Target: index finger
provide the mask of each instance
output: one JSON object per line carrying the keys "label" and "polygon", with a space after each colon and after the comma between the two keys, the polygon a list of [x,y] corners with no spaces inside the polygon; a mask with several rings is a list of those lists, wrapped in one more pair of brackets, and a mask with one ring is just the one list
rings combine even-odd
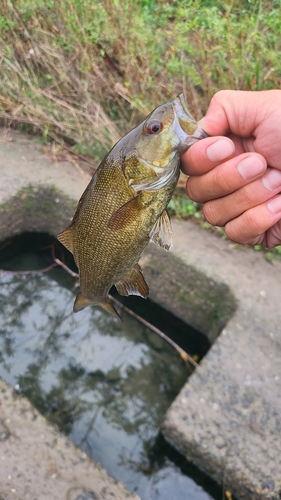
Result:
{"label": "index finger", "polygon": [[199,141],[189,148],[182,156],[181,161],[182,171],[188,175],[201,175],[209,171],[216,166],[233,156],[235,152],[235,146],[232,140],[226,137],[209,137]]}

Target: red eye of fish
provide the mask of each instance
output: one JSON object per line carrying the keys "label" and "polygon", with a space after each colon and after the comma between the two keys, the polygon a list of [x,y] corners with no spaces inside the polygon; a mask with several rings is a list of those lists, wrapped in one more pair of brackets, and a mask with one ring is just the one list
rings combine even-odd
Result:
{"label": "red eye of fish", "polygon": [[157,134],[162,131],[163,127],[163,125],[161,121],[157,120],[153,120],[147,124],[146,129],[146,133],[150,135],[154,135]]}

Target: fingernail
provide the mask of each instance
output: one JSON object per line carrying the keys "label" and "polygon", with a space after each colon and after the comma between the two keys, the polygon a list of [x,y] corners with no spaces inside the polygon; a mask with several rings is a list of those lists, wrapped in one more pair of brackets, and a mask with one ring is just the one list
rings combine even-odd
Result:
{"label": "fingernail", "polygon": [[244,180],[247,180],[257,176],[257,175],[262,173],[265,167],[265,165],[262,159],[258,156],[254,155],[255,156],[249,156],[245,158],[237,165],[237,169],[239,173]]}
{"label": "fingernail", "polygon": [[268,209],[273,213],[281,213],[281,196],[277,196],[277,197],[269,201],[267,204]]}
{"label": "fingernail", "polygon": [[228,158],[234,151],[234,145],[231,140],[226,138],[223,138],[218,140],[207,148],[206,152],[207,156],[210,161],[215,162],[223,160]]}
{"label": "fingernail", "polygon": [[268,169],[265,173],[262,178],[262,181],[265,187],[269,190],[273,190],[278,187],[281,186],[281,171],[276,169]]}

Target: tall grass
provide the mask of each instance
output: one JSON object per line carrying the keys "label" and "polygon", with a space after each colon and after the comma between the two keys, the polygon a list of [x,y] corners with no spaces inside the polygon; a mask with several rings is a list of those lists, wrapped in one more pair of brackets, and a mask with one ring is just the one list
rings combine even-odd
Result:
{"label": "tall grass", "polygon": [[281,71],[280,56],[281,42],[280,3],[276,0],[271,2],[231,0],[217,1],[211,0],[50,0],[2,0],[0,10],[0,118],[3,123],[24,125],[44,136],[68,143],[77,152],[101,158],[123,133],[133,126],[154,107],[183,91],[187,94],[191,112],[198,118],[203,115],[213,94],[223,88],[260,90],[281,87]]}

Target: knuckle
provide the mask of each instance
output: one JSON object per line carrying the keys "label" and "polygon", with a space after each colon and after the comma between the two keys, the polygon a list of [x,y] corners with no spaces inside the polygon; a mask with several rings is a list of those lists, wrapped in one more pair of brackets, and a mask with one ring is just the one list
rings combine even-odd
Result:
{"label": "knuckle", "polygon": [[[248,185],[243,187],[232,193],[232,204],[235,209],[236,217],[244,212],[248,211],[252,208],[254,208],[257,204],[256,193],[254,189],[253,189],[251,185]],[[251,213],[249,216],[249,214],[246,216],[251,217]]]}
{"label": "knuckle", "polygon": [[182,156],[181,161],[182,165],[184,168],[185,173],[190,174],[194,173],[195,174],[199,169],[199,172],[202,166],[202,160],[204,157],[204,153],[202,149],[201,141],[198,141],[198,142],[192,145]]}
{"label": "knuckle", "polygon": [[192,177],[189,177],[186,184],[186,191],[189,198],[194,201],[201,204],[202,200],[200,197],[200,189],[199,191],[197,187],[196,189],[197,183],[197,179]]}
{"label": "knuckle", "polygon": [[221,166],[220,167],[214,168],[213,171],[214,181],[213,179],[213,184],[216,191],[217,191],[219,187],[219,191],[225,194],[229,194],[233,189],[232,184],[232,179],[226,169]]}
{"label": "knuckle", "polygon": [[262,239],[263,229],[261,226],[259,216],[258,218],[256,212],[253,208],[253,210],[248,210],[238,217],[232,220],[226,225],[225,230],[228,237],[232,240],[242,244],[257,244]]}
{"label": "knuckle", "polygon": [[227,103],[229,95],[231,92],[231,90],[218,90],[220,91],[216,92],[214,96],[212,97],[211,102],[212,102],[218,105],[223,105],[226,101]]}
{"label": "knuckle", "polygon": [[244,237],[241,233],[239,226],[239,220],[235,219],[226,224],[225,228],[225,232],[228,238],[231,240],[241,244],[246,244],[247,242],[247,238],[244,238]]}
{"label": "knuckle", "polygon": [[262,223],[261,218],[257,216],[258,214],[256,210],[255,209],[251,209],[244,212],[244,221],[245,227],[248,227],[254,237],[255,236],[260,235],[263,231]]}
{"label": "knuckle", "polygon": [[270,228],[269,229],[266,233],[266,242],[265,246],[268,248],[272,248],[276,246],[281,244],[281,220],[280,220]]}
{"label": "knuckle", "polygon": [[223,226],[225,222],[222,218],[219,211],[216,203],[212,202],[208,202],[204,204],[203,210],[204,216],[209,223],[214,226]]}

